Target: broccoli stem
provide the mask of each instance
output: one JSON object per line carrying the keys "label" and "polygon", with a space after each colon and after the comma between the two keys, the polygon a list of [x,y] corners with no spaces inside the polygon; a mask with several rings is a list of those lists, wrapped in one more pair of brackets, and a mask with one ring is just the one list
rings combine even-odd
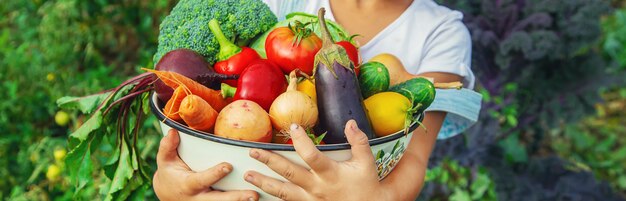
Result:
{"label": "broccoli stem", "polygon": [[223,33],[217,20],[216,19],[212,19],[211,21],[210,19],[208,26],[211,31],[218,42],[220,47],[220,49],[218,55],[217,54],[218,61],[222,61],[226,60],[242,51],[242,50],[243,49],[236,45],[228,39],[226,37]]}

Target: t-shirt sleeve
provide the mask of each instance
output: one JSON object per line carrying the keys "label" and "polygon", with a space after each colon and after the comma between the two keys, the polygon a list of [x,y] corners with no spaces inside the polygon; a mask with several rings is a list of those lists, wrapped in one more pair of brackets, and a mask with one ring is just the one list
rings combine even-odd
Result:
{"label": "t-shirt sleeve", "polygon": [[464,88],[459,90],[455,89],[437,89],[435,99],[431,106],[425,111],[442,111],[447,113],[446,117],[438,134],[438,139],[445,139],[454,136],[463,132],[477,122],[482,100],[482,95],[472,90],[475,82],[475,78],[471,68],[471,38],[468,30],[461,20],[462,14],[453,10],[431,34],[425,44],[425,51],[419,68],[418,73],[433,72],[440,72],[456,74],[463,77]]}
{"label": "t-shirt sleeve", "polygon": [[270,9],[275,15],[277,15],[279,11],[279,2],[281,1],[277,0],[262,0],[262,2],[264,2]]}
{"label": "t-shirt sleeve", "polygon": [[436,72],[440,72],[456,74],[463,77],[463,82],[465,87],[471,89],[474,87],[475,78],[471,70],[471,38],[468,30],[462,21],[462,14],[456,11],[453,11],[445,17],[439,25],[428,36],[424,45],[424,52],[417,73]]}
{"label": "t-shirt sleeve", "polygon": [[302,10],[306,5],[306,1],[304,0],[262,0],[263,2],[267,4],[271,11],[277,16],[279,22],[285,20],[285,16],[290,13],[298,11],[302,11]]}

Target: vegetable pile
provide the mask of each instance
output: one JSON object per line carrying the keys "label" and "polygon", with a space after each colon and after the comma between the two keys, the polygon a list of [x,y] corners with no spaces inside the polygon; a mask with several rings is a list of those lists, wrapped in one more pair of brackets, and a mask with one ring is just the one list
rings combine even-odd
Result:
{"label": "vegetable pile", "polygon": [[[65,109],[77,109],[92,116],[69,137],[70,152],[67,156],[70,174],[80,191],[91,171],[91,153],[98,147],[105,136],[117,144],[117,148],[107,163],[107,167],[128,167],[132,170],[111,169],[106,174],[111,180],[127,186],[151,181],[137,149],[138,130],[149,111],[150,92],[157,93],[159,108],[165,117],[208,135],[214,135],[226,138],[256,142],[290,144],[289,125],[297,124],[305,128],[316,144],[346,143],[344,127],[347,120],[354,119],[370,139],[408,130],[409,126],[417,121],[416,116],[424,111],[434,100],[436,84],[426,78],[409,75],[394,55],[382,54],[371,61],[361,62],[358,50],[352,39],[338,24],[324,20],[324,10],[320,9],[318,16],[299,13],[288,14],[286,21],[279,22],[266,5],[257,0],[223,1],[201,0],[181,0],[161,24],[158,50],[154,57],[156,65],[154,69],[142,69],[148,72],[130,79],[113,89],[85,97],[63,97],[56,102]],[[129,192],[137,189],[108,188],[110,197],[125,199]],[[458,83],[447,83],[444,87],[461,87]]]}
{"label": "vegetable pile", "polygon": [[[219,52],[212,71],[194,75],[197,77],[210,77],[214,78],[204,85],[211,86],[221,83],[219,92],[192,80],[177,73],[145,69],[156,74],[175,94],[169,99],[160,99],[167,104],[161,107],[166,117],[184,124],[193,129],[223,137],[240,140],[289,144],[289,136],[288,129],[291,124],[297,124],[308,130],[310,137],[319,143],[333,144],[346,142],[344,131],[345,122],[353,118],[370,139],[408,130],[409,126],[417,121],[416,116],[429,106],[434,99],[435,91],[434,83],[425,78],[413,76],[407,73],[399,60],[392,55],[383,54],[374,58],[380,61],[371,61],[359,65],[360,72],[357,74],[355,61],[358,57],[358,50],[348,39],[335,44],[321,9],[318,20],[304,23],[297,20],[269,30],[266,38],[262,38],[267,59],[261,58],[258,53],[249,47],[237,45],[225,37],[216,19],[209,20],[208,27],[219,43]],[[311,30],[315,25],[319,25],[320,36]]]}

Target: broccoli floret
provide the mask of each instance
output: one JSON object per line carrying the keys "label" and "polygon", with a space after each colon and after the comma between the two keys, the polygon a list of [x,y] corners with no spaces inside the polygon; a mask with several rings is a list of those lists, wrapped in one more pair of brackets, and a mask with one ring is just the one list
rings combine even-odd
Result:
{"label": "broccoli floret", "polygon": [[164,54],[174,49],[187,48],[196,51],[205,57],[210,64],[216,63],[216,56],[219,50],[219,44],[208,27],[208,22],[212,19],[217,19],[225,36],[231,39],[238,45],[247,45],[252,39],[270,29],[277,21],[277,17],[274,15],[266,4],[259,0],[181,0],[172,10],[168,16],[163,20],[160,26],[160,31],[158,39],[158,48],[153,60],[155,65]]}

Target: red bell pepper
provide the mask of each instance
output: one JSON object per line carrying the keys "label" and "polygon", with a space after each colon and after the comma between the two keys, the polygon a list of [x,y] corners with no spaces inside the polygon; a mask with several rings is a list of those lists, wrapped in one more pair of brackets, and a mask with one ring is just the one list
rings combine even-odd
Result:
{"label": "red bell pepper", "polygon": [[285,77],[280,68],[275,65],[271,62],[265,59],[259,59],[249,65],[240,75],[237,89],[226,84],[222,84],[222,94],[226,97],[234,97],[234,100],[247,100],[254,101],[267,111],[269,111],[270,106],[276,98],[286,90],[287,86],[287,82]]}
{"label": "red bell pepper", "polygon": [[[228,75],[240,75],[247,66],[252,62],[256,60],[260,59],[260,57],[256,51],[248,47],[240,47],[236,45],[225,37],[223,33],[217,20],[214,19],[209,22],[209,28],[218,42],[220,46],[219,52],[217,56],[218,60],[213,67],[217,73]],[[237,80],[226,80],[223,82],[232,86],[237,87]]]}

